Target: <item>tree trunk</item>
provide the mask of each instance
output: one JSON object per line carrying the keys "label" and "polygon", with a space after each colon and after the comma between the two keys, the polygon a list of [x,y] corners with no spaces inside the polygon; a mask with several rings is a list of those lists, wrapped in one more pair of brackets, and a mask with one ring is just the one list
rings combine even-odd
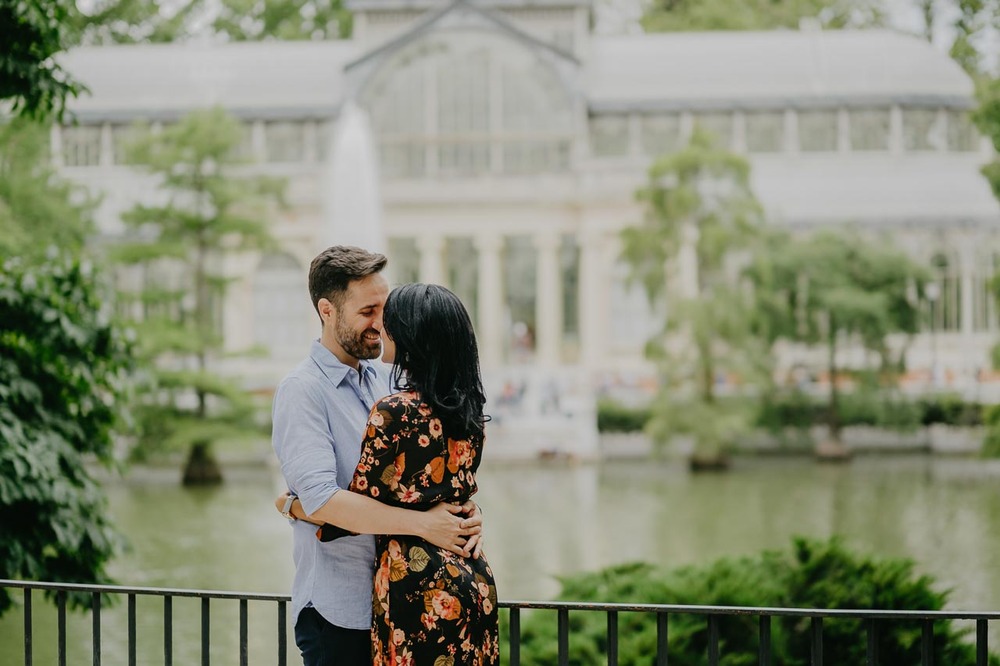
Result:
{"label": "tree trunk", "polygon": [[829,335],[828,356],[828,367],[830,386],[830,400],[827,411],[827,419],[828,431],[825,439],[817,443],[815,450],[815,455],[819,461],[840,462],[847,461],[850,457],[850,452],[841,439],[841,423],[839,411],[839,394],[836,381],[837,369],[835,356],[836,350],[836,329],[831,318]]}
{"label": "tree trunk", "polygon": [[211,442],[204,440],[199,440],[192,444],[183,473],[182,484],[186,486],[209,485],[216,485],[222,483],[223,479],[221,469],[211,449]]}

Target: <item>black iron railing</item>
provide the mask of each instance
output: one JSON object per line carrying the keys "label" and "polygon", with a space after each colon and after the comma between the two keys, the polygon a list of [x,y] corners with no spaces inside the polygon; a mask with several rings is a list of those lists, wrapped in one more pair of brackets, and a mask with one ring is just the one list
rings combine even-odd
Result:
{"label": "black iron railing", "polygon": [[[656,617],[656,665],[668,666],[669,622],[670,615],[706,616],[708,641],[707,666],[718,666],[720,658],[720,619],[727,616],[756,616],[759,622],[758,663],[762,666],[772,665],[771,619],[788,617],[811,618],[811,666],[823,666],[823,623],[825,619],[851,619],[864,621],[866,634],[866,666],[878,666],[879,627],[888,620],[919,622],[921,626],[921,666],[951,666],[933,663],[934,623],[955,620],[975,621],[976,666],[988,666],[988,621],[1000,619],[1000,612],[845,610],[713,606],[515,601],[500,601],[499,606],[509,612],[509,644],[507,648],[510,666],[520,666],[521,617],[524,610],[555,610],[557,618],[558,666],[569,666],[570,613],[604,613],[607,620],[607,664],[618,665],[619,614],[627,612],[650,614]],[[54,593],[57,618],[56,649],[58,666],[81,664],[81,655],[75,654],[67,661],[66,628],[67,594],[90,595],[92,664],[98,666],[102,663],[101,618],[103,597],[125,597],[127,613],[127,664],[137,665],[136,597],[154,597],[162,599],[162,663],[166,666],[174,665],[173,600],[179,598],[200,599],[200,633],[201,663],[205,666],[211,664],[211,609],[213,601],[237,603],[239,610],[239,665],[249,665],[248,610],[250,603],[272,605],[276,608],[274,634],[277,640],[277,656],[261,655],[255,659],[260,663],[287,666],[288,624],[287,610],[290,599],[287,595],[134,587],[32,582],[0,579],[0,588],[23,590],[23,664],[32,666],[34,653],[33,610],[34,592]]]}

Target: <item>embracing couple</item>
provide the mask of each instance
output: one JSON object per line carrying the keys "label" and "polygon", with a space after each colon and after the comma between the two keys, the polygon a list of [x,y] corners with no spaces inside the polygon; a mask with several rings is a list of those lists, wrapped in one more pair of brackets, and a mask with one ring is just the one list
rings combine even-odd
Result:
{"label": "embracing couple", "polygon": [[451,291],[437,285],[409,284],[390,291],[382,272],[387,258],[355,247],[333,246],[314,258],[309,271],[309,291],[323,328],[308,357],[282,381],[275,394],[273,410],[273,445],[289,490],[275,502],[293,527],[295,575],[291,597],[295,639],[306,666],[441,666],[499,664],[497,599],[493,574],[481,550],[481,513],[472,500],[484,438],[484,395],[472,322],[463,304]]}

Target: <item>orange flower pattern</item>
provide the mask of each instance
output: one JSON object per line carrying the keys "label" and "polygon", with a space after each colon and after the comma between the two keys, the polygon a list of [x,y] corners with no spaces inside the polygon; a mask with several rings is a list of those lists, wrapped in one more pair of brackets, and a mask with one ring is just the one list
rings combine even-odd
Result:
{"label": "orange flower pattern", "polygon": [[[376,536],[376,572],[374,578],[372,641],[374,666],[456,666],[461,664],[483,666],[499,664],[497,594],[493,573],[485,558],[464,558],[435,547],[418,537],[399,535]],[[462,503],[477,491],[475,474],[480,462],[483,440],[450,439],[444,425],[415,393],[399,393],[381,400],[371,412],[359,462],[350,489],[392,505],[424,510],[442,501]]]}

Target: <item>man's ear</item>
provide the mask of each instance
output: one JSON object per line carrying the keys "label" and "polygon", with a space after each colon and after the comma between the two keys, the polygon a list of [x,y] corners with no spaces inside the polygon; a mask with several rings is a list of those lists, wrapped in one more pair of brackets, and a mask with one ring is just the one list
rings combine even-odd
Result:
{"label": "man's ear", "polygon": [[317,309],[322,320],[325,323],[336,318],[336,307],[329,299],[321,298],[317,303]]}

